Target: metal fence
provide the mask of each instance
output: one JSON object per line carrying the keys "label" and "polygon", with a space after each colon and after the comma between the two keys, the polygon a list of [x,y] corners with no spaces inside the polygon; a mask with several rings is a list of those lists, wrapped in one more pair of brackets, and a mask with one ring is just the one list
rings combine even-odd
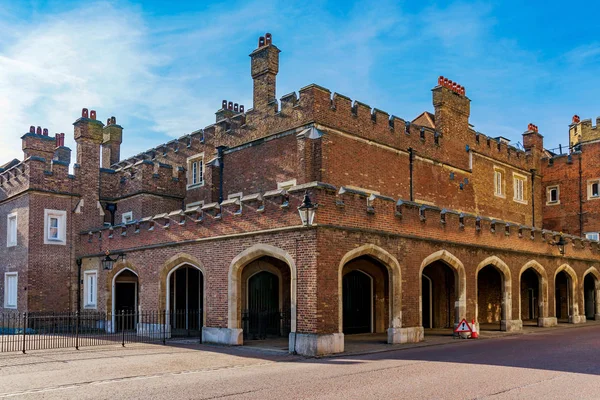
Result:
{"label": "metal fence", "polygon": [[259,310],[251,309],[242,311],[242,321],[244,340],[263,340],[268,337],[279,336],[285,337],[289,334],[291,325],[290,313],[279,310]]}
{"label": "metal fence", "polygon": [[80,347],[119,344],[123,346],[128,343],[164,343],[175,338],[188,337],[201,342],[203,314],[201,310],[154,311],[106,313],[102,312],[62,313],[0,313],[0,352],[8,352],[49,349],[72,348],[79,349]]}

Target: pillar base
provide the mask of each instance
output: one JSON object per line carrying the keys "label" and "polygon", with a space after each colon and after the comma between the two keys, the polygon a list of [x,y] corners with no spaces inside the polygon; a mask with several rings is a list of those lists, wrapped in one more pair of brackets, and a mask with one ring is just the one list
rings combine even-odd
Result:
{"label": "pillar base", "polygon": [[600,314],[595,314],[594,320],[595,319],[597,321],[599,321],[600,319]]}
{"label": "pillar base", "polygon": [[501,320],[501,330],[504,331],[509,332],[513,332],[522,330],[523,326],[522,320]]}
{"label": "pillar base", "polygon": [[585,323],[587,320],[585,315],[576,315],[574,316],[570,316],[569,318],[569,322],[573,324],[576,324]]}
{"label": "pillar base", "polygon": [[214,327],[202,327],[202,337],[203,343],[209,343],[229,345],[243,345],[243,330],[241,329],[220,328]]}
{"label": "pillar base", "polygon": [[307,356],[319,356],[344,352],[344,333],[322,334],[290,333],[289,336],[289,350],[297,354]]}
{"label": "pillar base", "polygon": [[387,332],[388,338],[387,344],[392,344],[416,343],[424,340],[424,327],[408,327],[406,328],[388,328]]}
{"label": "pillar base", "polygon": [[556,317],[541,317],[539,318],[538,319],[538,326],[543,327],[552,327],[557,325],[558,324],[557,319]]}

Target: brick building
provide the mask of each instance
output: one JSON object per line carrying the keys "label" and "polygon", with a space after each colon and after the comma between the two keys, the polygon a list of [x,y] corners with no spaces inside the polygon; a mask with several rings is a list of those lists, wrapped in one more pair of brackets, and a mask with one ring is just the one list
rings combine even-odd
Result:
{"label": "brick building", "polygon": [[[254,85],[252,109],[224,100],[213,124],[125,160],[119,156],[124,131],[113,116],[103,124],[86,108],[74,124],[77,160],[70,175],[71,150],[64,146],[64,133],[51,138],[46,129],[32,127],[23,137],[24,160],[7,163],[0,174],[0,232],[6,232],[6,246],[0,246],[4,279],[0,283],[3,311],[97,310],[113,315],[123,310],[203,310],[201,321],[185,320],[185,328],[201,329],[204,341],[238,345],[253,338],[249,331],[289,337],[290,350],[309,355],[344,351],[344,333],[387,333],[388,343],[417,342],[432,328],[451,328],[464,317],[481,325],[516,331],[526,324],[545,326],[600,318],[600,271],[599,220],[600,136],[590,122],[575,117],[569,128],[570,148],[554,153],[543,148],[543,137],[532,123],[523,135],[524,151],[509,145],[507,139],[486,137],[469,126],[470,102],[463,87],[441,77],[433,90],[433,113],[427,112],[407,121],[314,84],[276,99],[279,52],[268,33],[250,55]],[[306,192],[317,206],[313,223],[302,224],[297,210]],[[109,271],[101,267],[107,252],[114,256],[125,254]],[[180,323],[166,317],[161,321],[174,335]],[[107,317],[106,330],[118,330],[114,318]]]}

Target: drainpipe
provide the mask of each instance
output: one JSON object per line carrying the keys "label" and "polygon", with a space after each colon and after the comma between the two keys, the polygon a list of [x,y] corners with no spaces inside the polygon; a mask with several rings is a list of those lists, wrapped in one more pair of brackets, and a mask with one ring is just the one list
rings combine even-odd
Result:
{"label": "drainpipe", "polygon": [[531,188],[531,194],[532,214],[532,227],[535,227],[535,175],[536,171],[535,169],[531,169],[531,183],[532,181]]}
{"label": "drainpipe", "polygon": [[413,167],[414,153],[413,148],[408,148],[409,156],[409,181],[410,197],[410,201],[414,201],[413,190]]}
{"label": "drainpipe", "polygon": [[223,182],[224,176],[223,178],[224,166],[224,151],[226,148],[226,146],[218,146],[217,149],[217,156],[219,163],[219,203],[220,203],[224,200],[223,191]]}

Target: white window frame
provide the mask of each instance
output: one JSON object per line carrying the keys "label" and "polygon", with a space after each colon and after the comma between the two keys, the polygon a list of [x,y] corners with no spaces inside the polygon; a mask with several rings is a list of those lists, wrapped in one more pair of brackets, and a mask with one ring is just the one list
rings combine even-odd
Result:
{"label": "white window frame", "polygon": [[494,167],[494,195],[497,197],[505,198],[506,196],[505,192],[505,188],[504,169],[496,167]]}
{"label": "white window frame", "polygon": [[[98,285],[98,275],[97,270],[90,270],[88,271],[84,271],[84,308],[91,309],[97,309]],[[92,284],[92,288],[90,288],[90,280]]]}
{"label": "white window frame", "polygon": [[[528,180],[526,176],[518,174],[513,172],[513,201],[523,204],[527,204],[527,182]],[[520,197],[518,196],[520,192]]]}
{"label": "white window frame", "polygon": [[297,180],[295,179],[277,183],[277,189],[283,189],[287,191],[288,190],[292,187],[297,185]]}
{"label": "white window frame", "polygon": [[[600,177],[596,179],[588,180],[588,200],[591,200],[600,199]],[[598,193],[597,195],[593,195],[592,190],[592,188],[594,184],[598,184]]]}
{"label": "white window frame", "polygon": [[[4,308],[9,309],[17,309],[18,303],[18,272],[6,272],[4,279]],[[13,292],[9,292],[9,278],[15,277],[14,298],[14,304],[11,304],[13,299],[10,299],[9,296]]]}
{"label": "white window frame", "polygon": [[[560,204],[560,186],[558,185],[552,185],[554,186],[549,186],[546,188],[546,192],[547,198],[546,205],[556,205]],[[552,190],[556,190],[556,201],[552,201],[552,199],[551,194]]]}
{"label": "white window frame", "polygon": [[[133,215],[132,211],[128,211],[130,212],[123,213],[121,216],[122,224],[132,223],[131,222],[133,221]],[[127,218],[129,218],[129,221],[126,221]]]}
{"label": "white window frame", "polygon": [[[204,153],[200,153],[193,156],[187,158],[188,173],[187,180],[187,189],[191,189],[204,186],[205,182],[205,173],[206,171],[204,159]],[[201,166],[201,174],[200,179],[197,178],[198,170],[194,170],[194,164]]]}
{"label": "white window frame", "polygon": [[[7,247],[12,247],[17,246],[18,238],[18,217],[16,212],[7,215]],[[14,218],[14,226],[11,230],[11,222]]]}
{"label": "white window frame", "polygon": [[600,239],[600,233],[598,232],[587,232],[586,234],[585,232],[585,236],[588,240],[599,241]]}
{"label": "white window frame", "polygon": [[[44,244],[61,245],[66,245],[66,236],[67,216],[66,211],[60,210],[44,209]],[[52,218],[56,218],[58,223],[57,230],[58,235],[57,238],[50,238],[50,222]]]}

